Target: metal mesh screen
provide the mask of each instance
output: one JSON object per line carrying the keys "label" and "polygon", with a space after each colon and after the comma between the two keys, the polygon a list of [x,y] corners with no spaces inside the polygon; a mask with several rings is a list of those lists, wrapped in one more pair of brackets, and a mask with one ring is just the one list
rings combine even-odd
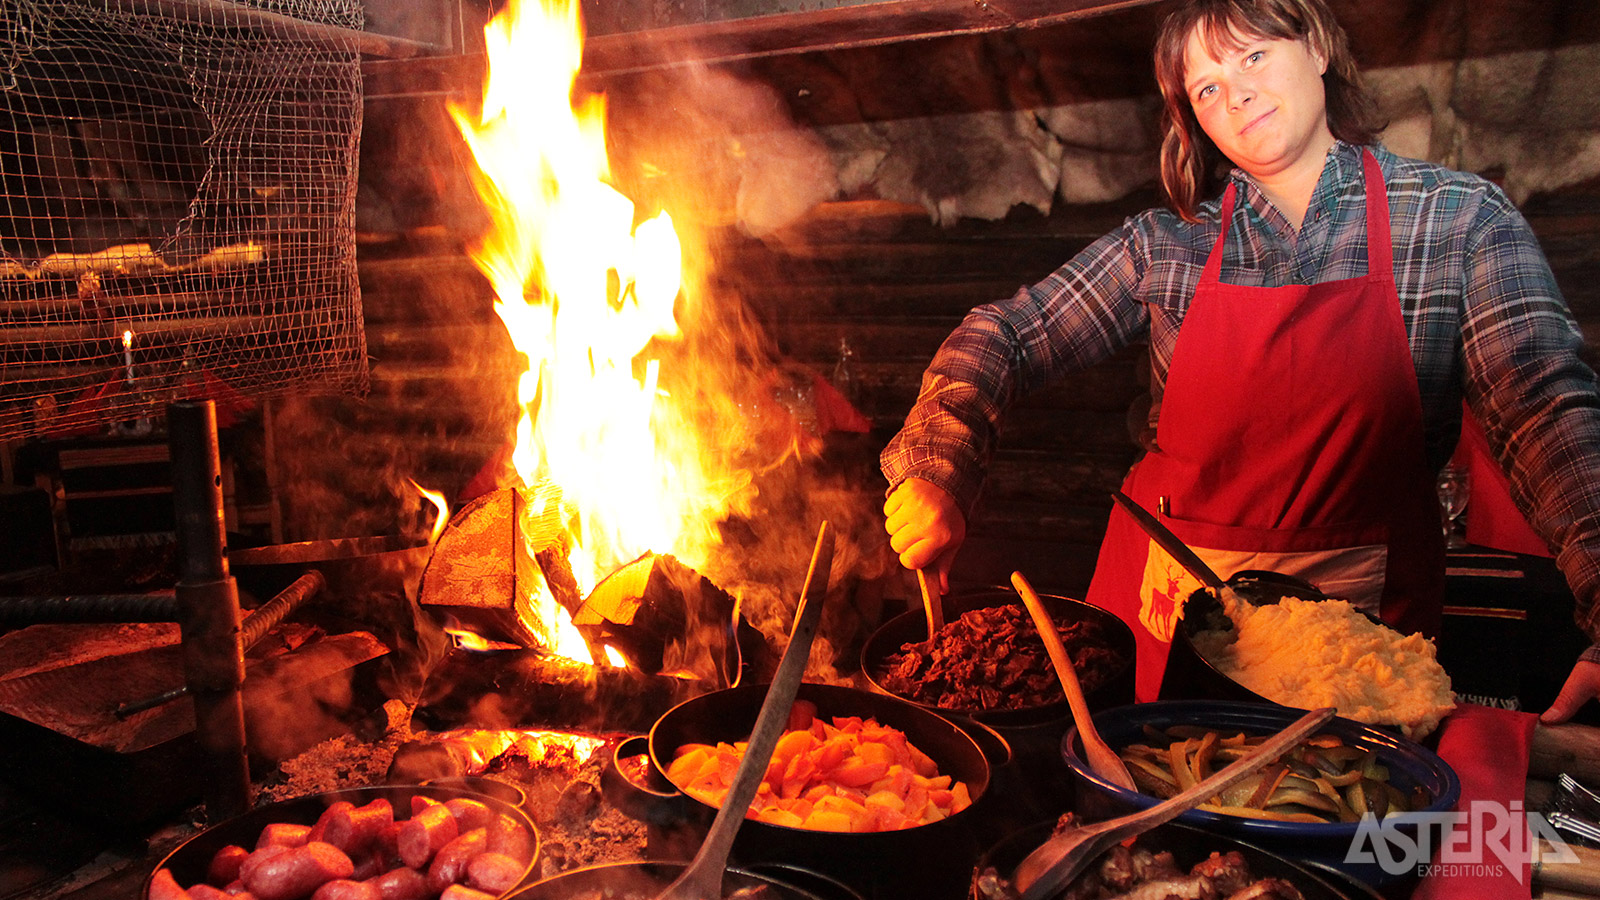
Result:
{"label": "metal mesh screen", "polygon": [[354,255],[354,203],[361,110],[359,55],[351,30],[362,25],[359,0],[265,0],[249,5],[221,0],[112,0],[65,2],[0,1],[0,440],[94,432],[109,423],[148,414],[173,399],[215,398],[220,404],[298,390],[359,391],[366,389],[366,355]]}

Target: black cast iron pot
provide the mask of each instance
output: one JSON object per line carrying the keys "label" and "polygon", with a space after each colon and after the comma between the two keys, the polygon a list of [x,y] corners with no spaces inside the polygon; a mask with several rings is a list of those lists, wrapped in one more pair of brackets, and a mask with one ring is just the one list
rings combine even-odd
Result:
{"label": "black cast iron pot", "polygon": [[[1067,806],[1071,799],[1071,779],[1058,751],[1061,737],[1072,725],[1069,705],[1064,696],[1059,701],[1018,709],[943,709],[926,703],[917,705],[958,722],[972,720],[997,730],[1009,744],[1014,755],[1014,764],[997,771],[992,790],[1005,799],[997,827],[1010,830],[1050,816]],[[1086,701],[1093,712],[1134,702],[1135,639],[1130,627],[1111,612],[1077,599],[1045,594],[1040,598],[1053,619],[1095,622],[1110,648],[1124,660],[1111,676],[1086,693]],[[886,621],[864,643],[860,657],[862,671],[873,690],[913,702],[887,688],[883,681],[889,658],[905,644],[927,640],[926,616],[920,611],[910,611]],[[1022,603],[1010,588],[986,588],[956,593],[943,599],[947,622],[971,610]]]}
{"label": "black cast iron pot", "polygon": [[[986,844],[992,767],[1005,765],[1011,755],[1004,739],[988,727],[968,722],[965,729],[946,718],[895,698],[853,688],[802,683],[798,697],[816,703],[819,717],[867,716],[901,731],[946,774],[968,786],[973,805],[941,821],[898,831],[867,833],[838,833],[793,828],[747,819],[741,827],[732,855],[733,865],[748,867],[779,862],[833,877],[866,897],[961,898],[973,863]],[[706,694],[677,705],[658,720],[647,736],[623,742],[601,780],[606,799],[633,817],[662,830],[689,834],[681,855],[692,855],[717,810],[679,791],[664,775],[678,748],[688,744],[747,741],[768,686],[749,685]],[[629,775],[630,761],[648,755],[648,771],[643,779]]]}
{"label": "black cast iron pot", "polygon": [[[183,842],[157,864],[156,869],[169,868],[179,885],[187,887],[205,880],[209,864],[218,851],[231,844],[253,849],[267,824],[280,823],[313,825],[329,805],[346,800],[359,808],[379,798],[387,799],[394,808],[397,820],[409,818],[412,797],[421,795],[442,803],[455,798],[468,798],[481,802],[497,813],[509,816],[526,829],[533,840],[534,850],[519,884],[527,883],[536,871],[539,857],[539,834],[534,823],[521,808],[491,795],[454,787],[427,785],[392,785],[354,788],[309,795],[264,805],[210,827]],[[147,877],[141,897],[148,898],[150,881]]]}
{"label": "black cast iron pot", "polygon": [[[1085,693],[1089,708],[1095,711],[1131,703],[1134,697],[1135,662],[1135,638],[1130,628],[1113,613],[1080,600],[1054,595],[1041,595],[1044,606],[1053,618],[1097,623],[1110,648],[1122,658],[1121,666],[1105,681]],[[877,629],[864,644],[860,655],[861,668],[873,689],[908,700],[883,684],[889,658],[904,645],[928,639],[926,617],[921,611],[909,611],[893,617]],[[1064,696],[1055,702],[1018,709],[946,709],[919,703],[937,714],[964,716],[999,729],[1058,723],[1066,723],[1070,718],[1070,708]],[[944,598],[943,603],[947,622],[973,610],[1008,605],[1023,605],[1017,595],[1009,589],[994,588],[956,594]]]}

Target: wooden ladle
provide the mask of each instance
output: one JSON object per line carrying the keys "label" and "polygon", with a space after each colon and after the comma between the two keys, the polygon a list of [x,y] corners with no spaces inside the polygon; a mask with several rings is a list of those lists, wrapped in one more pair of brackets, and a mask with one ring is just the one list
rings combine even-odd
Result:
{"label": "wooden ladle", "polygon": [[696,856],[680,876],[659,895],[659,900],[721,900],[723,878],[732,844],[763,779],[777,743],[787,725],[820,620],[834,548],[834,533],[827,522],[822,522],[797,608],[792,633],[761,707],[750,738],[731,785]]}
{"label": "wooden ladle", "polygon": [[1023,900],[1043,900],[1062,891],[1104,852],[1116,844],[1166,822],[1202,803],[1271,762],[1307,738],[1335,715],[1336,710],[1330,707],[1311,711],[1283,730],[1224,768],[1179,794],[1145,810],[1123,817],[1068,829],[1050,838],[1021,862],[1014,872],[1012,883]]}
{"label": "wooden ladle", "polygon": [[1131,774],[1122,760],[1100,736],[1095,726],[1074,666],[1062,642],[1052,619],[1038,595],[1021,572],[1013,572],[1012,582],[1033,619],[1063,687],[1074,721],[1082,740],[1089,765],[1101,778],[1129,790],[1137,790]]}

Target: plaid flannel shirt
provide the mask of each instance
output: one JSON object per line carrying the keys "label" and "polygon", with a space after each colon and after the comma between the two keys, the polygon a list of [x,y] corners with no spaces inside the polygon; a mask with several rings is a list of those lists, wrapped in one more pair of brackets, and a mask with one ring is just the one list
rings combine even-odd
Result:
{"label": "plaid flannel shirt", "polygon": [[[1600,639],[1600,401],[1594,372],[1579,358],[1583,340],[1528,223],[1497,186],[1479,177],[1372,148],[1385,177],[1391,216],[1395,279],[1421,393],[1428,460],[1435,470],[1448,459],[1459,436],[1462,397],[1480,420],[1511,485],[1514,500],[1551,547],[1577,598],[1577,622],[1593,638]],[[1183,319],[1219,230],[1220,197],[1199,207],[1200,223],[1185,223],[1168,209],[1145,210],[1087,247],[1050,276],[1003,301],[974,308],[934,356],[903,429],[882,453],[881,464],[891,486],[915,475],[946,489],[969,512],[977,497],[1003,413],[1014,399],[1062,375],[1094,364],[1135,343],[1148,342],[1151,360],[1152,427],[1158,417],[1164,382]],[[1338,142],[1331,150],[1299,233],[1242,171],[1231,173],[1239,193],[1222,262],[1223,282],[1256,286],[1318,283],[1366,274],[1365,187],[1359,146]]]}

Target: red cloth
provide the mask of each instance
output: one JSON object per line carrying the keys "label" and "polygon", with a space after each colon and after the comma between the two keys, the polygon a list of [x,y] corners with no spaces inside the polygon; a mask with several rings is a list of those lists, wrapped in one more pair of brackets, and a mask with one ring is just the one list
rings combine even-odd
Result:
{"label": "red cloth", "polygon": [[1466,513],[1466,541],[1471,544],[1516,553],[1546,557],[1552,556],[1547,544],[1534,532],[1511,499],[1508,479],[1490,451],[1483,428],[1463,403],[1463,421],[1460,440],[1452,462],[1467,467],[1470,492]]}
{"label": "red cloth", "polygon": [[[1462,791],[1458,811],[1469,812],[1473,801],[1492,801],[1502,810],[1510,810],[1514,801],[1521,810],[1525,797],[1532,735],[1538,720],[1535,715],[1465,703],[1447,717],[1440,732],[1438,754],[1453,768],[1461,781]],[[1419,883],[1411,900],[1528,900],[1531,896],[1531,866],[1525,862],[1517,874],[1486,848],[1481,862],[1501,873],[1498,877],[1479,874],[1431,874]],[[1525,832],[1518,846],[1527,848],[1529,839]],[[1461,848],[1467,845],[1463,838],[1456,846]]]}
{"label": "red cloth", "polygon": [[817,372],[813,379],[813,395],[817,421],[816,433],[820,436],[833,431],[868,433],[872,427],[872,421],[857,410],[851,402],[827,379]]}

